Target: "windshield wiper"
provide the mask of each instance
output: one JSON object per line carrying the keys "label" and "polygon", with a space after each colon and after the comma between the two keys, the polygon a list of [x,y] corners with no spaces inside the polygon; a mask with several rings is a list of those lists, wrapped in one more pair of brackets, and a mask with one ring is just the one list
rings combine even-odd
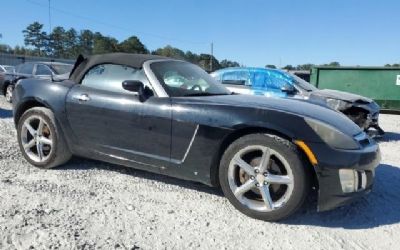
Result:
{"label": "windshield wiper", "polygon": [[209,96],[224,95],[229,95],[229,93],[213,93],[203,92],[201,93],[194,93],[183,95],[186,96]]}

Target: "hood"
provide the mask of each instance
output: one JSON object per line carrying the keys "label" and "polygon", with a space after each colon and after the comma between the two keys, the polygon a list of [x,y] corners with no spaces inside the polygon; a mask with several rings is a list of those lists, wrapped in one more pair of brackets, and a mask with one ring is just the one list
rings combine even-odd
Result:
{"label": "hood", "polygon": [[342,132],[348,135],[353,136],[361,132],[360,128],[353,122],[343,114],[332,109],[303,100],[293,99],[288,99],[271,97],[248,95],[223,95],[219,96],[197,97],[184,98],[193,105],[193,101],[199,104],[208,105],[224,105],[232,107],[243,108],[265,109],[266,110],[279,111],[305,117],[311,118],[330,125]]}
{"label": "hood", "polygon": [[322,90],[316,90],[311,92],[310,97],[329,98],[333,99],[337,99],[353,103],[368,104],[373,102],[373,100],[359,95],[341,91],[335,90],[326,89]]}

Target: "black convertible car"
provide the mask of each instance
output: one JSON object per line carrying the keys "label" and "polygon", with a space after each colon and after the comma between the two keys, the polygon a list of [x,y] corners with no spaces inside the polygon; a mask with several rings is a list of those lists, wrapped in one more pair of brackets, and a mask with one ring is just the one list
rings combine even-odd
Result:
{"label": "black convertible car", "polygon": [[380,160],[379,146],[356,125],[344,115],[327,108],[301,101],[239,95],[233,94],[198,67],[186,62],[157,56],[115,53],[95,56],[87,58],[79,57],[68,80],[58,82],[47,80],[33,79],[21,80],[16,86],[13,97],[13,110],[20,148],[26,160],[37,167],[52,168],[67,162],[73,154],[132,167],[216,186],[220,186],[228,199],[238,210],[254,218],[271,221],[285,218],[299,209],[312,187],[319,191],[319,210],[328,210],[368,193],[373,185],[374,171]]}

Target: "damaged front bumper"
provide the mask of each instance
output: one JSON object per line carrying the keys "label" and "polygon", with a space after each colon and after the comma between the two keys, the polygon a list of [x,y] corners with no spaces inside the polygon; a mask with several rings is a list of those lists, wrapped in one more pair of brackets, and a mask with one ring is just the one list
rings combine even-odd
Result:
{"label": "damaged front bumper", "polygon": [[[308,144],[317,157],[319,163],[315,167],[318,180],[319,188],[318,211],[324,211],[329,210],[348,203],[358,198],[363,196],[371,191],[373,185],[375,173],[375,169],[379,164],[381,157],[379,147],[372,139],[369,145],[360,150],[345,150],[333,149],[326,145],[318,143],[310,143]],[[349,178],[343,178],[343,172],[349,173],[354,172],[353,189],[346,188],[349,184]]]}

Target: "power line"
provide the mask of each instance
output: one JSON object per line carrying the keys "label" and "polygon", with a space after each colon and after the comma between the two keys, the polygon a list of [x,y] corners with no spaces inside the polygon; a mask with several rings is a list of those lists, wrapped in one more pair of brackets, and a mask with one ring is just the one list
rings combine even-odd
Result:
{"label": "power line", "polygon": [[210,43],[202,42],[197,42],[185,40],[178,39],[165,36],[161,36],[157,34],[135,30],[129,29],[109,23],[97,20],[97,19],[76,14],[72,12],[59,9],[50,6],[50,0],[49,0],[49,4],[48,6],[33,0],[25,0],[28,2],[35,5],[43,7],[49,8],[49,24],[50,22],[50,10],[51,10],[67,15],[89,21],[95,23],[99,24],[113,28],[129,32],[132,32],[148,36],[150,36],[163,40],[175,41],[177,42],[191,44],[201,44],[205,45]]}

